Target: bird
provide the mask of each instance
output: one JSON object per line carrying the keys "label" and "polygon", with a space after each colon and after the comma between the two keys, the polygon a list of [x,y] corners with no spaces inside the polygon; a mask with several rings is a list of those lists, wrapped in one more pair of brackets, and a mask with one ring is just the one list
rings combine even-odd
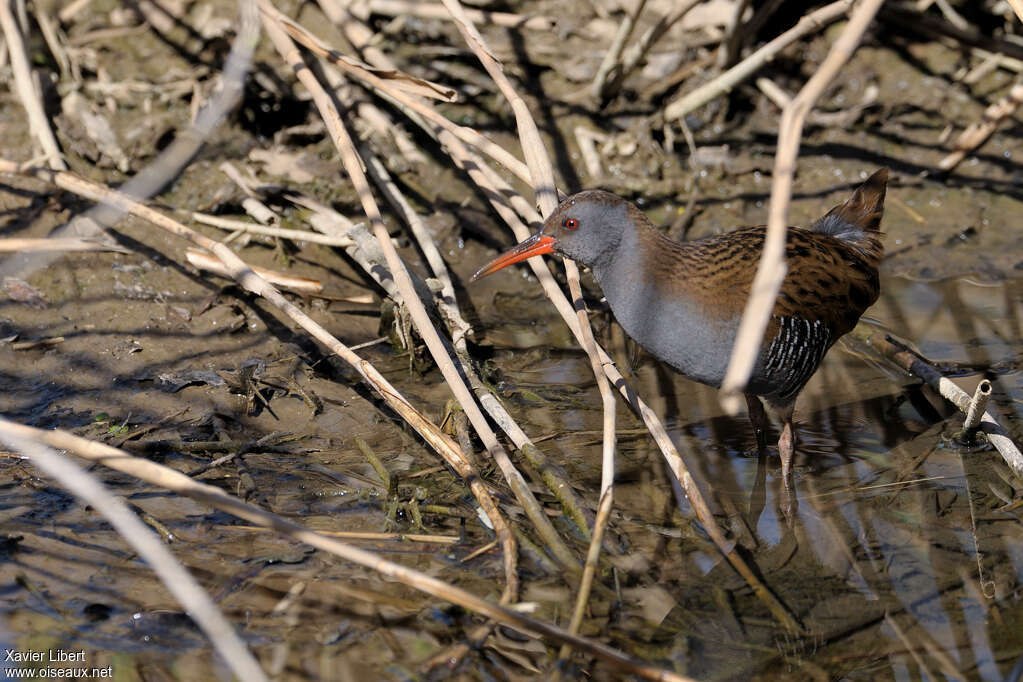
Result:
{"label": "bird", "polygon": [[[472,282],[527,258],[554,253],[569,258],[590,269],[620,327],[646,351],[687,378],[720,389],[766,237],[766,226],[749,227],[692,241],[676,242],[657,230],[645,214],[631,202],[604,190],[586,190],[566,198],[546,220],[539,231],[477,270]],[[762,398],[783,423],[777,446],[781,460],[783,481],[790,481],[796,441],[793,416],[796,399],[836,340],[854,328],[862,314],[878,299],[880,288],[878,268],[884,253],[881,228],[889,170],[882,167],[856,188],[848,200],[832,209],[808,228],[790,227],[787,231],[785,251],[787,269],[744,394],[760,452],[765,452],[768,422]]]}

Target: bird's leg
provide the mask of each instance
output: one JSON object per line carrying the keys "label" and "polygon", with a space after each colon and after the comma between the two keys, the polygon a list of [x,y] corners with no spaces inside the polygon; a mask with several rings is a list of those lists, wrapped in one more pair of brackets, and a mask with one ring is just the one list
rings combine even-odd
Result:
{"label": "bird's leg", "polygon": [[779,454],[782,461],[782,472],[783,478],[787,485],[790,480],[791,474],[791,470],[794,458],[794,446],[796,441],[793,422],[793,410],[794,404],[782,407],[776,408],[777,413],[783,424],[783,426],[778,443]]}
{"label": "bird's leg", "polygon": [[775,406],[775,410],[783,424],[782,430],[778,443],[778,448],[782,463],[782,470],[783,492],[781,503],[781,510],[787,524],[791,527],[794,521],[798,507],[798,500],[793,486],[792,475],[792,467],[794,459],[794,447],[796,439],[793,422],[793,413],[794,403],[783,407]]}
{"label": "bird's leg", "polygon": [[744,394],[746,401],[750,420],[754,428],[759,452],[763,453],[766,448],[766,440],[768,421],[764,408],[760,400],[756,395],[749,393]]}

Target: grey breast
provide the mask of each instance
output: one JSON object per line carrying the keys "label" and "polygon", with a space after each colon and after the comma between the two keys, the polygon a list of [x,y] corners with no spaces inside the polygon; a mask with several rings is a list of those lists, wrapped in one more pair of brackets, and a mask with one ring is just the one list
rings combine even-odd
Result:
{"label": "grey breast", "polygon": [[594,265],[594,273],[617,320],[627,334],[654,356],[693,380],[713,386],[720,386],[731,350],[735,332],[735,323],[708,316],[700,306],[680,296],[667,296],[649,270],[642,266],[639,244],[627,243],[632,235],[627,235],[609,263]]}

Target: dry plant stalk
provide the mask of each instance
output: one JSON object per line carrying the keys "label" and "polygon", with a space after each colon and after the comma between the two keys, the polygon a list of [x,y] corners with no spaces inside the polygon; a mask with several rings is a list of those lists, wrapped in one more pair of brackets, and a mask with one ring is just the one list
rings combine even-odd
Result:
{"label": "dry plant stalk", "polygon": [[664,116],[667,121],[681,118],[714,99],[730,91],[776,57],[779,52],[797,40],[836,20],[845,14],[853,3],[853,0],[839,0],[807,14],[795,26],[768,43],[721,75],[670,104],[665,110]]}
{"label": "dry plant stalk", "polygon": [[898,624],[894,617],[887,613],[884,616],[885,621],[892,629],[902,642],[906,649],[923,672],[926,673],[928,679],[939,679],[926,663],[921,653],[919,644],[911,640],[905,632]]}
{"label": "dry plant stalk", "polygon": [[69,238],[6,238],[0,240],[0,253],[12,253],[34,251],[76,252],[91,251],[110,251],[122,253],[130,253],[130,251],[117,244],[85,239]]}
{"label": "dry plant stalk", "polygon": [[[320,529],[315,531],[323,536],[351,540],[394,541],[401,541],[448,545],[458,545],[462,539],[458,536],[393,532],[367,532],[326,530]],[[256,531],[261,532],[269,529],[263,526],[221,525],[216,527],[223,530],[244,531]],[[491,548],[497,545],[496,541],[485,545]]]}
{"label": "dry plant stalk", "polygon": [[36,440],[55,448],[73,451],[76,455],[185,496],[254,524],[272,529],[288,537],[367,568],[403,584],[442,600],[458,605],[519,630],[531,636],[543,636],[560,643],[565,643],[610,664],[627,673],[653,680],[676,682],[694,682],[688,678],[628,656],[610,646],[572,634],[556,626],[507,607],[494,603],[423,573],[381,558],[372,553],[333,539],[231,496],[219,488],[196,481],[180,472],[104,444],[88,440],[60,430],[45,431],[6,421],[3,425],[5,431],[23,438]]}
{"label": "dry plant stalk", "polygon": [[[287,274],[263,268],[252,266],[252,271],[272,284],[284,287],[296,292],[307,295],[322,293],[323,285],[319,280]],[[230,278],[230,273],[218,258],[208,253],[195,249],[188,248],[186,252],[186,258],[194,267],[205,270],[224,277]]]}
{"label": "dry plant stalk", "polygon": [[55,136],[50,126],[50,122],[45,112],[41,95],[34,83],[23,37],[9,0],[2,0],[0,4],[0,23],[6,43],[6,51],[10,58],[15,90],[26,112],[32,133],[45,155],[49,167],[54,170],[62,170],[67,168]]}
{"label": "dry plant stalk", "polygon": [[622,68],[620,61],[627,42],[631,36],[639,16],[645,7],[647,0],[638,0],[631,12],[627,12],[625,18],[620,24],[617,32],[610,46],[606,52],[590,86],[591,94],[598,100],[606,96],[609,79],[614,71],[620,72]]}
{"label": "dry plant stalk", "polygon": [[349,247],[355,244],[353,239],[345,237],[339,238],[311,231],[274,227],[257,224],[235,219],[224,218],[196,212],[192,212],[191,216],[196,222],[226,230],[247,232],[253,234],[270,236],[297,241],[301,241],[343,248]]}
{"label": "dry plant stalk", "polygon": [[[893,343],[878,332],[862,336],[865,342],[883,356],[892,360],[908,373],[919,377],[963,412],[968,414],[972,405],[971,396],[942,374],[929,363]],[[1023,455],[1011,438],[1008,431],[1001,425],[989,411],[984,411],[980,419],[979,430],[984,433],[1009,467],[1018,476],[1023,476]]]}
{"label": "dry plant stalk", "polygon": [[[549,295],[576,337],[587,351],[596,372],[602,371],[610,382],[616,386],[641,415],[658,444],[679,484],[689,498],[698,517],[719,549],[778,620],[792,632],[805,632],[804,628],[759,579],[742,558],[728,543],[662,424],[653,412],[635,395],[606,352],[595,343],[582,304],[581,289],[575,288],[573,295],[579,303],[576,318],[562,308],[571,308],[545,266],[530,258],[530,264],[546,287],[559,293]],[[456,0],[443,0],[456,19],[463,36],[511,104],[515,113],[523,152],[531,171],[537,179],[533,182],[541,212],[547,216],[557,207],[551,163],[530,112],[504,75],[499,62],[491,54],[481,36],[464,16]],[[609,423],[613,429],[613,408],[610,412],[604,401],[604,467],[602,481],[608,473],[607,463],[613,460],[613,433],[606,431]],[[564,259],[571,287],[573,273],[578,288],[578,271],[571,259]],[[605,384],[597,374],[597,386]]]}
{"label": "dry plant stalk", "polygon": [[[67,171],[52,171],[40,168],[24,168],[16,163],[0,159],[0,172],[31,174],[69,191],[113,208],[120,212],[135,215],[175,235],[188,240],[216,255],[224,265],[228,272],[244,289],[264,298],[306,331],[329,350],[350,364],[375,391],[468,483],[483,511],[498,529],[503,521],[496,504],[477,473],[465,459],[457,445],[424,415],[415,408],[368,362],[364,360],[280,294],[275,288],[259,276],[232,251],[224,245],[195,232],[174,220],[119,193]],[[511,575],[512,584],[517,583],[517,575]]]}
{"label": "dry plant stalk", "polygon": [[939,162],[938,167],[943,171],[949,171],[955,168],[970,153],[984,144],[993,134],[1002,121],[1012,116],[1023,103],[1023,82],[1019,82],[1012,87],[1008,95],[997,102],[988,106],[982,115],[981,120],[972,124],[961,133],[956,143],[956,149]]}
{"label": "dry plant stalk", "polygon": [[[573,633],[577,633],[582,623],[597,568],[605,530],[613,507],[613,487],[609,487],[603,493],[600,500],[594,525],[594,530],[587,556],[576,602],[568,630]],[[566,659],[571,651],[567,645],[563,645],[559,654],[559,659]]]}
{"label": "dry plant stalk", "polygon": [[969,433],[978,428],[985,412],[992,392],[992,387],[989,380],[985,379],[978,384],[965,412],[966,416],[963,427],[964,433]]}
{"label": "dry plant stalk", "polygon": [[0,441],[29,457],[35,466],[54,479],[64,488],[105,517],[119,535],[143,558],[167,589],[210,640],[213,647],[223,658],[238,679],[264,681],[268,679],[245,644],[208,594],[151,529],[145,526],[119,496],[114,495],[97,479],[72,461],[42,443],[41,432],[0,418]]}
{"label": "dry plant stalk", "polygon": [[782,113],[774,169],[767,231],[763,251],[742,317],[721,389],[721,403],[729,414],[737,414],[742,402],[741,395],[750,377],[779,291],[787,271],[784,255],[786,242],[788,210],[803,128],[807,115],[830,82],[852,55],[883,0],[862,0],[852,12],[848,23],[820,66]]}
{"label": "dry plant stalk", "polygon": [[[439,3],[416,0],[369,0],[365,3],[365,9],[372,13],[390,16],[415,16],[428,19],[450,19],[450,13]],[[496,26],[512,28],[521,28],[540,31],[551,31],[556,25],[554,18],[543,16],[525,15],[474,9],[469,9],[465,12],[475,22]]]}
{"label": "dry plant stalk", "polygon": [[[359,196],[398,288],[415,325],[450,389],[463,408],[523,508],[527,516],[561,562],[570,568],[577,566],[578,562],[564,543],[494,434],[451,358],[414,288],[404,264],[392,244],[363,169],[363,163],[332,99],[322,87],[310,69],[305,65],[286,32],[269,13],[264,13],[265,28],[280,53],[295,71],[298,78],[311,93],[338,149],[349,176]],[[499,532],[505,551],[506,572],[510,599],[514,599],[517,592],[517,559],[512,534],[505,528],[505,532]],[[494,520],[496,530],[499,521]]]}
{"label": "dry plant stalk", "polygon": [[1020,21],[1023,22],[1023,0],[1007,0],[1009,5],[1013,10]]}

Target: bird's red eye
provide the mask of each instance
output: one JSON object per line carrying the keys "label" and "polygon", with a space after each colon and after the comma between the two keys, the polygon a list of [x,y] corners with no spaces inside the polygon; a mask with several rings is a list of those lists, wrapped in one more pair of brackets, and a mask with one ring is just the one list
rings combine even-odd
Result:
{"label": "bird's red eye", "polygon": [[563,223],[563,225],[566,229],[573,230],[577,229],[579,227],[579,223],[577,219],[573,218],[567,218]]}

